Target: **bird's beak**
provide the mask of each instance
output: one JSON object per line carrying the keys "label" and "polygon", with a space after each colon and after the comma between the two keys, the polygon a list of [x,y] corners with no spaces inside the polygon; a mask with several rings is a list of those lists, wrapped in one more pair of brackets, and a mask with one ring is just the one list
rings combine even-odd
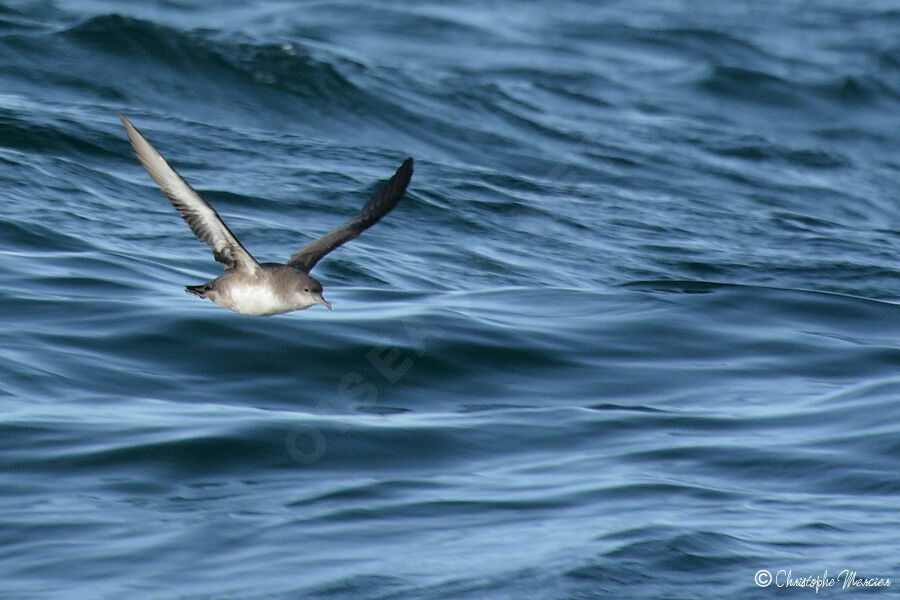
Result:
{"label": "bird's beak", "polygon": [[321,294],[317,294],[315,297],[317,303],[318,303],[322,304],[328,308],[328,310],[332,310],[332,306],[331,303],[324,299],[324,298]]}

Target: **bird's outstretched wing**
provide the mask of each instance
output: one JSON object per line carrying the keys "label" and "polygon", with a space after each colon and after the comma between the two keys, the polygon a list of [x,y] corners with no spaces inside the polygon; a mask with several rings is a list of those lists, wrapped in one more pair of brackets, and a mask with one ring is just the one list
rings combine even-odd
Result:
{"label": "bird's outstretched wing", "polygon": [[353,217],[334,229],[307,244],[291,256],[286,264],[308,273],[317,263],[325,255],[346,242],[355,238],[378,221],[394,207],[402,196],[411,178],[413,170],[413,158],[407,158],[396,171],[394,175],[377,190],[370,199]]}
{"label": "bird's outstretched wing", "polygon": [[136,128],[120,112],[119,116],[124,126],[136,156],[151,177],[159,186],[199,239],[209,244],[216,260],[224,264],[226,270],[255,271],[261,267],[256,260],[250,255],[224,223],[214,209],[195,192],[190,186],[166,161]]}

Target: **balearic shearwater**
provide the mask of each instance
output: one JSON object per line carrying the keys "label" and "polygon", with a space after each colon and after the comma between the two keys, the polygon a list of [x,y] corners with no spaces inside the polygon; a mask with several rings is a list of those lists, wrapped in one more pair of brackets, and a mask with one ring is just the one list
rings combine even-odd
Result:
{"label": "balearic shearwater", "polygon": [[188,224],[197,237],[211,246],[215,260],[224,264],[225,274],[203,284],[186,286],[186,292],[208,299],[221,306],[240,313],[254,315],[272,315],[306,308],[315,304],[323,304],[330,310],[332,305],[322,297],[322,283],[309,275],[309,271],[328,253],[357,236],[377,222],[394,207],[402,196],[412,176],[413,158],[407,158],[388,181],[384,183],[352,218],[301,248],[284,263],[259,263],[241,244],[215,211],[167,162],[135,127],[123,115],[119,114],[137,158]]}

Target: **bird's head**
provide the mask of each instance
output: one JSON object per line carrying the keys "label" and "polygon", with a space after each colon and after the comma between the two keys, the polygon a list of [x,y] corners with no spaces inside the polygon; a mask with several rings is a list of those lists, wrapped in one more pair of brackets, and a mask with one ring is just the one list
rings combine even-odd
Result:
{"label": "bird's head", "polygon": [[332,311],[332,306],[322,295],[323,288],[321,282],[310,276],[306,276],[299,284],[298,293],[308,301],[310,305],[315,304],[322,304]]}

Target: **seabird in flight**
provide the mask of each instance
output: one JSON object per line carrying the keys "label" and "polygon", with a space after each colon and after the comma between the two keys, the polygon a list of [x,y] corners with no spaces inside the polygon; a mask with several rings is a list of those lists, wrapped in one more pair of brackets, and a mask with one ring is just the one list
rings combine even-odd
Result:
{"label": "seabird in flight", "polygon": [[388,181],[384,183],[352,218],[301,248],[284,263],[259,263],[241,244],[215,211],[167,162],[135,127],[123,115],[119,114],[137,158],[188,224],[197,237],[211,246],[214,258],[225,265],[225,274],[203,284],[186,286],[186,292],[208,299],[221,306],[240,313],[254,315],[272,315],[306,308],[315,304],[323,304],[330,310],[332,305],[322,297],[322,284],[308,273],[326,254],[359,235],[377,222],[395,206],[405,191],[413,172],[413,158],[407,158]]}

